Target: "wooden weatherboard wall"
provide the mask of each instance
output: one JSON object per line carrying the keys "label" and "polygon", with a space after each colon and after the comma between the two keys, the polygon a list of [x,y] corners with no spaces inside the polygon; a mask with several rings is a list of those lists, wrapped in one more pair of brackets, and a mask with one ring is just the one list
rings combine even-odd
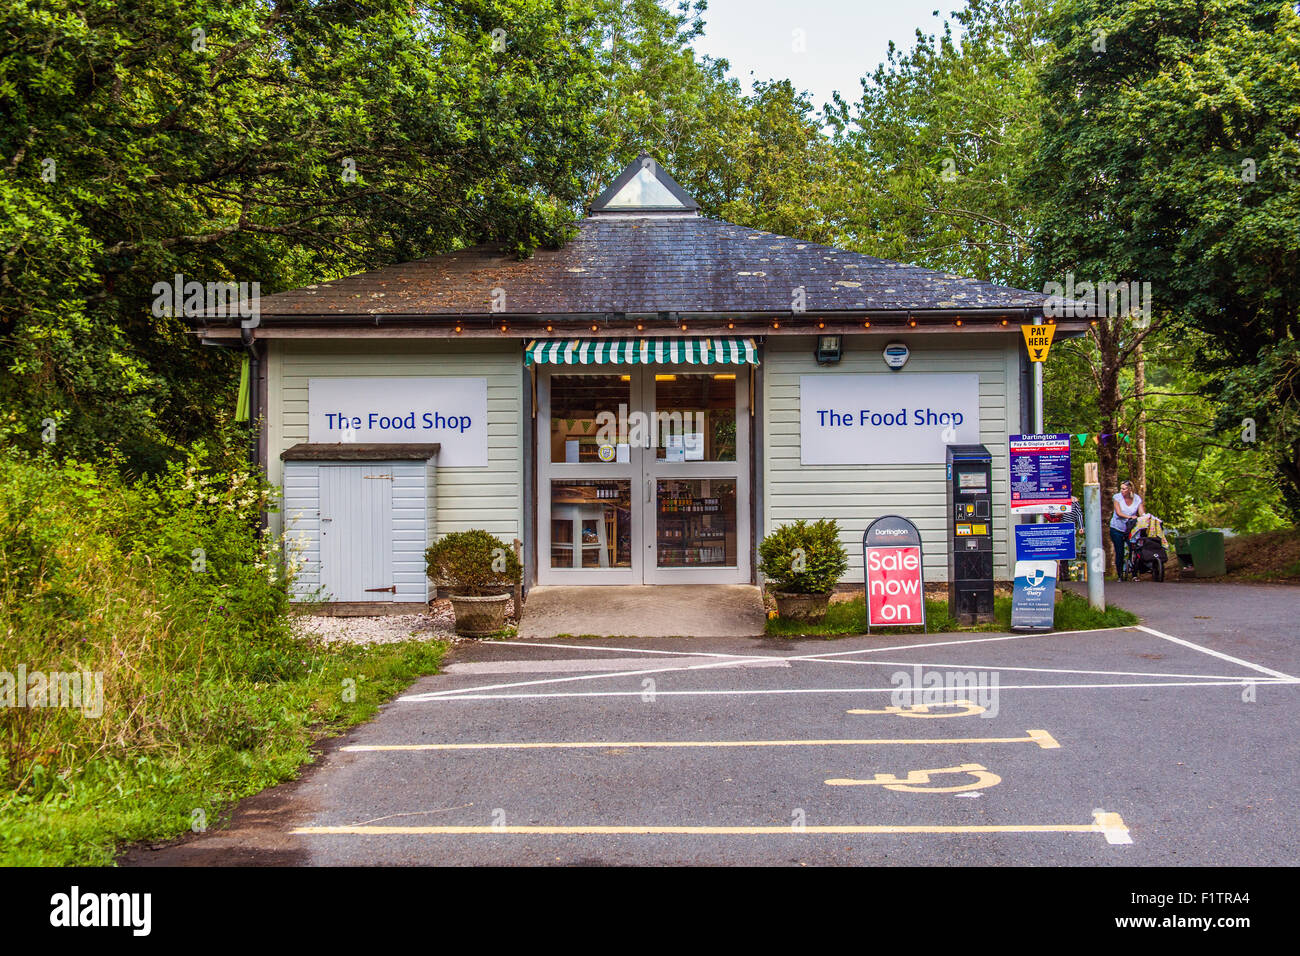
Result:
{"label": "wooden weatherboard wall", "polygon": [[[850,568],[841,583],[861,585],[863,580],[861,539],[868,522],[884,514],[900,514],[916,523],[924,541],[924,571],[927,582],[947,580],[946,474],[944,464],[801,465],[799,376],[856,373],[889,377],[921,372],[974,373],[979,374],[980,440],[992,455],[996,579],[1010,580],[1013,544],[1009,510],[1007,435],[1019,431],[1020,414],[1018,328],[1012,334],[869,335],[844,337],[844,357],[836,365],[818,366],[814,358],[815,337],[767,337],[763,352],[763,444],[766,459],[762,462],[763,526],[757,534],[798,519],[834,518],[839,522],[841,538],[850,555]],[[881,354],[886,342],[904,341],[912,350],[906,367],[898,372],[887,368]]]}
{"label": "wooden weatherboard wall", "polygon": [[[297,443],[308,441],[308,381],[316,377],[375,377],[379,389],[383,379],[394,377],[483,377],[487,379],[488,436],[488,465],[445,469],[433,458],[428,491],[428,539],[456,530],[485,529],[508,542],[522,536],[523,482],[522,349],[518,340],[378,339],[284,339],[268,339],[266,428],[268,439],[268,479],[281,486],[285,470],[279,454]],[[283,526],[280,514],[271,514],[272,529],[278,533]]]}

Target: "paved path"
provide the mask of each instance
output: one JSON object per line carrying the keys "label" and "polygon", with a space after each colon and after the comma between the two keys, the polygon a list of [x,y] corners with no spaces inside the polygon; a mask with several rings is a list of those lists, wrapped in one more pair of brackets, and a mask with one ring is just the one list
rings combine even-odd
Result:
{"label": "paved path", "polygon": [[[446,673],[421,680],[371,722],[336,742],[303,779],[244,802],[230,827],[161,851],[134,850],[127,863],[468,864],[772,864],[1295,865],[1300,859],[1299,777],[1294,740],[1300,706],[1299,588],[1168,582],[1111,587],[1111,599],[1147,615],[1145,627],[1046,635],[923,635],[795,642],[739,638],[521,641],[459,647]],[[927,687],[936,680],[952,692],[921,703],[897,697],[901,680]]]}
{"label": "paved path", "polygon": [[653,586],[606,586],[602,587],[542,586],[530,590],[518,628],[519,638],[547,638],[559,636],[610,635],[625,637],[754,637],[763,635],[766,617],[760,589],[749,585],[661,585]]}

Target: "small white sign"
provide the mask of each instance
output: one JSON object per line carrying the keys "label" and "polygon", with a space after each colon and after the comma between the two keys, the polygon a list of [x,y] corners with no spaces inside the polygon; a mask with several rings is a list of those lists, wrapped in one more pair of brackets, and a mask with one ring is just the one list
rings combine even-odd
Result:
{"label": "small white sign", "polygon": [[920,464],[945,462],[948,444],[972,444],[980,442],[978,374],[915,373],[881,373],[867,374],[818,374],[800,376],[800,447],[802,464]]}
{"label": "small white sign", "polygon": [[435,462],[439,468],[487,466],[487,378],[401,377],[364,377],[360,378],[314,378],[309,380],[309,441],[315,443],[355,442],[360,443],[438,443],[441,447]]}

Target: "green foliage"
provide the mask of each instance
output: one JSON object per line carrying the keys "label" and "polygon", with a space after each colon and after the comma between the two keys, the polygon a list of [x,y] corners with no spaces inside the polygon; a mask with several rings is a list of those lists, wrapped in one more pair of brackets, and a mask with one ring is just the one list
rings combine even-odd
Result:
{"label": "green foliage", "polygon": [[[1289,524],[1267,441],[1242,442],[1240,427],[1216,436],[1216,406],[1205,394],[1207,374],[1192,367],[1198,347],[1194,338],[1166,328],[1145,340],[1146,394],[1140,403],[1135,396],[1133,368],[1122,369],[1118,384],[1124,400],[1113,426],[1129,435],[1130,442],[1117,442],[1117,479],[1138,474],[1139,412],[1145,412],[1147,441],[1145,496],[1147,508],[1173,528],[1227,527],[1242,531],[1265,531]],[[1085,338],[1054,344],[1045,377],[1045,430],[1088,435],[1085,446],[1072,439],[1073,482],[1076,489],[1082,488],[1084,462],[1098,459],[1097,434],[1111,428],[1102,424],[1096,404],[1087,394],[1098,359],[1095,341]],[[1113,482],[1105,489],[1107,497],[1117,490]]]}
{"label": "green foliage", "polygon": [[[769,619],[765,631],[770,635],[789,637],[812,636],[832,637],[855,636],[867,633],[865,598],[857,597],[850,600],[832,602],[823,621],[815,623]],[[1112,604],[1103,612],[1094,611],[1086,599],[1068,591],[1059,591],[1056,596],[1054,626],[1055,630],[1085,630],[1128,626],[1138,623],[1137,616]],[[996,595],[993,622],[979,625],[961,625],[950,614],[947,600],[926,599],[926,630],[931,633],[962,631],[1004,632],[1009,629],[1013,599],[1008,595]],[[922,629],[914,627],[875,627],[870,631],[874,635],[918,633]]]}
{"label": "green foliage", "polygon": [[[1300,516],[1300,356],[1294,346],[1300,327],[1300,17],[1285,0],[1069,0],[1060,4],[1047,32],[1053,44],[1041,80],[1046,108],[1031,178],[1040,215],[1035,254],[1045,276],[1059,278],[1070,272],[1090,280],[1150,280],[1155,317],[1198,342],[1195,364],[1205,374],[1200,391],[1214,403],[1214,425],[1225,445],[1253,417],[1291,513]],[[1134,329],[1114,328],[1102,339],[1102,350],[1123,355],[1138,337]],[[1113,384],[1103,381],[1100,390],[1118,400]]]}
{"label": "green foliage", "polygon": [[197,345],[178,318],[152,316],[153,284],[180,274],[202,281],[259,281],[264,294],[489,240],[518,255],[565,238],[581,193],[580,173],[607,159],[591,118],[601,83],[595,59],[597,0],[558,4],[543,0],[269,4],[255,0],[17,2],[0,14],[5,43],[0,58],[0,340],[6,356],[0,376],[0,439],[37,451],[42,420],[58,421],[57,456],[90,457],[117,448],[136,471],[152,471],[190,441],[209,432],[232,403],[234,368],[230,355]]}
{"label": "green foliage", "polygon": [[[188,739],[124,757],[99,755],[74,774],[36,764],[31,786],[0,799],[0,865],[28,866],[111,865],[124,844],[172,839],[186,834],[201,822],[213,829],[232,802],[297,776],[302,766],[314,760],[313,745],[320,737],[335,734],[374,716],[380,706],[419,677],[436,672],[446,648],[445,643],[415,640],[364,647],[303,642],[300,653],[308,665],[297,679],[230,687],[223,694],[214,686],[198,686],[207,714]],[[340,691],[348,680],[355,689],[355,700],[347,700]]]}
{"label": "green foliage", "polygon": [[440,588],[449,588],[464,596],[479,596],[499,593],[503,590],[519,583],[522,571],[520,563],[512,548],[500,539],[483,530],[447,533],[425,552],[428,577]]}
{"label": "green foliage", "polygon": [[6,743],[0,769],[4,782],[21,792],[31,786],[52,753],[61,773],[76,774],[102,748],[126,757],[162,746],[177,746],[228,709],[207,710],[212,701],[192,692],[194,685],[238,675],[241,681],[274,681],[300,675],[304,662],[288,627],[287,585],[275,544],[256,531],[258,511],[266,504],[266,487],[246,471],[219,475],[206,468],[202,451],[156,480],[126,484],[109,467],[0,457],[0,622],[6,664],[25,663],[29,671],[103,671],[106,696],[104,716],[85,721],[74,711],[9,709],[0,715]]}
{"label": "green foliage", "polygon": [[[223,803],[293,775],[320,730],[360,720],[411,676],[434,669],[441,645],[390,645],[373,654],[356,647],[330,648],[295,635],[288,607],[288,582],[276,542],[261,534],[258,520],[269,490],[235,457],[220,447],[192,452],[155,479],[127,482],[115,466],[0,456],[0,670],[102,674],[102,713],[68,707],[0,707],[0,860],[9,863],[107,863],[121,840],[176,836],[188,828],[195,807],[214,819]],[[340,695],[346,677],[356,686],[355,703]]]}
{"label": "green foliage", "polygon": [[761,541],[758,549],[760,560],[758,569],[766,578],[770,589],[790,593],[825,593],[831,591],[848,568],[848,555],[838,536],[838,526],[834,520],[822,519],[811,523],[801,520],[777,527]]}
{"label": "green foliage", "polygon": [[900,53],[891,43],[887,61],[863,82],[863,97],[852,106],[839,97],[828,115],[835,133],[836,153],[845,165],[851,193],[834,213],[849,247],[871,254],[1021,287],[1030,279],[1033,203],[1022,187],[1024,160],[1038,138],[1041,99],[1035,78],[1045,51],[1040,37],[1047,0],[974,0],[954,15],[962,31],[958,41],[946,21],[939,36],[918,33],[912,50]]}

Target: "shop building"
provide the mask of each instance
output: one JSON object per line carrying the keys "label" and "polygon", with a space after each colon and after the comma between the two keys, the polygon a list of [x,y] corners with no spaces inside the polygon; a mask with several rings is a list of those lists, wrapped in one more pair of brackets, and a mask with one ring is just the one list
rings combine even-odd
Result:
{"label": "shop building", "polygon": [[[844,583],[861,582],[861,533],[873,518],[892,512],[911,518],[923,532],[927,580],[946,579],[946,445],[983,443],[993,454],[995,576],[1009,580],[1013,537],[1007,507],[1007,435],[1030,430],[1030,379],[1020,325],[1043,319],[1045,296],[797,240],[701,216],[696,202],[657,164],[642,156],[596,201],[567,245],[520,261],[483,246],[264,297],[257,326],[243,330],[236,320],[207,320],[201,334],[214,343],[245,346],[253,358],[253,411],[260,423],[259,454],[270,480],[283,488],[283,509],[270,517],[274,530],[286,529],[302,567],[297,583],[302,597],[319,589],[336,602],[424,602],[428,595],[422,551],[441,534],[480,527],[520,547],[527,584],[757,583],[755,548],[766,530],[795,519],[837,518],[853,562]],[[1064,335],[1087,320],[1059,319]]]}

